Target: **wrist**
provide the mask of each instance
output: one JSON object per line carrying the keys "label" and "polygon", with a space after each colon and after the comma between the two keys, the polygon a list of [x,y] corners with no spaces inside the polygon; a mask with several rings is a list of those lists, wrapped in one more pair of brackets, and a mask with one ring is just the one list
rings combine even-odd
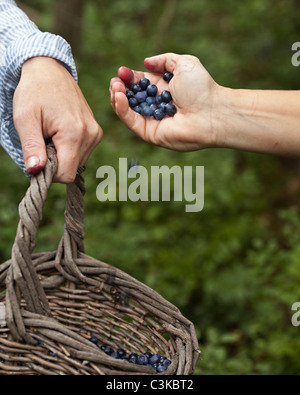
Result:
{"label": "wrist", "polygon": [[254,152],[266,152],[265,145],[269,144],[268,136],[263,137],[261,132],[265,127],[263,120],[265,116],[264,111],[258,107],[259,97],[259,91],[255,90],[235,89],[218,86],[214,108],[214,114],[212,117],[214,128],[214,132],[216,136],[216,147],[223,148],[235,149]]}

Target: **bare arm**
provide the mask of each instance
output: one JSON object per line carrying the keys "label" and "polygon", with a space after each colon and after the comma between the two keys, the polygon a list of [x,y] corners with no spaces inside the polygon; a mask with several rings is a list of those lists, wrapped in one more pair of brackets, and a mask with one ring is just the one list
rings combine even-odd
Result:
{"label": "bare arm", "polygon": [[217,130],[219,146],[249,151],[273,154],[287,156],[300,156],[300,91],[273,91],[251,90],[237,90],[219,87],[218,104],[214,116],[214,126]]}

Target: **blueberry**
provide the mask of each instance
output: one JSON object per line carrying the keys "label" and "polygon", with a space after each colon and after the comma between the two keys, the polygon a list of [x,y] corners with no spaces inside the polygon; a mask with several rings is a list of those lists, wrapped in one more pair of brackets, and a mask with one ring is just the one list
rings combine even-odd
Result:
{"label": "blueberry", "polygon": [[146,102],[149,106],[156,103],[156,98],[154,97],[149,96],[146,98]]}
{"label": "blueberry", "polygon": [[167,368],[168,368],[168,367],[171,363],[171,361],[169,359],[165,358],[165,360],[160,364],[162,365]]}
{"label": "blueberry", "polygon": [[159,109],[160,109],[165,113],[166,108],[167,104],[168,103],[163,102],[159,105]]}
{"label": "blueberry", "polygon": [[116,359],[119,359],[120,357],[117,352],[113,352],[110,356]]}
{"label": "blueberry", "polygon": [[139,84],[133,83],[135,84],[133,84],[130,86],[130,90],[135,94],[141,91],[142,89]]}
{"label": "blueberry", "polygon": [[134,108],[135,107],[139,104],[138,100],[135,98],[131,98],[130,97],[129,102],[130,107]]}
{"label": "blueberry", "polygon": [[94,336],[93,336],[89,339],[90,341],[91,342],[95,344],[99,343],[98,342],[98,338]]}
{"label": "blueberry", "polygon": [[129,360],[129,356],[128,355],[124,355],[120,357],[122,358],[120,359],[125,360]]}
{"label": "blueberry", "polygon": [[155,110],[154,114],[154,118],[157,120],[162,120],[165,116],[165,114],[163,110],[159,108],[156,110]]}
{"label": "blueberry", "polygon": [[129,355],[129,357],[128,361],[135,364],[137,363],[137,359],[138,355],[135,353],[133,353]]}
{"label": "blueberry", "polygon": [[125,355],[126,355],[126,353],[124,349],[120,348],[117,350],[118,355],[121,357]]}
{"label": "blueberry", "polygon": [[164,365],[159,364],[156,369],[157,372],[159,373],[163,372],[167,370],[167,367],[163,366]]}
{"label": "blueberry", "polygon": [[137,360],[137,364],[142,365],[147,365],[149,361],[147,356],[144,354],[140,354],[142,355],[138,355]]}
{"label": "blueberry", "polygon": [[150,359],[150,364],[154,365],[155,364],[159,362],[161,357],[161,355],[159,354],[154,354]]}
{"label": "blueberry", "polygon": [[146,106],[142,108],[142,110],[141,114],[145,117],[149,117],[153,116],[154,112],[154,110],[149,107],[151,106]]}
{"label": "blueberry", "polygon": [[163,103],[164,102],[169,103],[171,100],[172,102],[172,96],[170,92],[168,91],[163,91],[161,95]]}
{"label": "blueberry", "polygon": [[147,356],[148,360],[149,359],[154,355],[150,352],[147,352],[143,355]]}
{"label": "blueberry", "polygon": [[165,109],[166,115],[171,116],[171,117],[175,115],[177,111],[176,107],[175,106],[175,105],[169,103],[169,104],[166,105]]}
{"label": "blueberry", "polygon": [[135,96],[135,97],[138,101],[140,103],[144,102],[146,99],[147,95],[146,91],[140,91],[142,92],[138,92]]}
{"label": "blueberry", "polygon": [[113,349],[107,346],[108,347],[105,347],[104,351],[107,355],[111,355],[114,351]]}
{"label": "blueberry", "polygon": [[151,86],[150,84],[147,88],[147,92],[148,96],[155,97],[157,95],[158,89],[156,85],[152,84]]}
{"label": "blueberry", "polygon": [[158,105],[162,103],[162,97],[163,96],[159,95],[158,96],[157,95],[155,99],[156,101],[157,106]]}
{"label": "blueberry", "polygon": [[129,99],[134,97],[134,95],[133,91],[129,90],[127,90],[126,95],[127,99],[129,100]]}
{"label": "blueberry", "polygon": [[134,107],[133,110],[138,113],[141,114],[142,108],[141,110],[141,106],[138,105]]}
{"label": "blueberry", "polygon": [[174,76],[172,73],[168,72],[167,72],[163,75],[163,79],[167,82],[170,82],[171,80]]}
{"label": "blueberry", "polygon": [[142,90],[146,90],[147,88],[150,84],[150,83],[149,79],[145,78],[142,78],[139,83],[140,86]]}
{"label": "blueberry", "polygon": [[154,110],[154,111],[158,109],[158,106],[156,104],[152,104],[151,103],[150,108]]}
{"label": "blueberry", "polygon": [[142,108],[147,106],[150,105],[146,102],[143,102],[139,104],[139,106],[142,110]]}

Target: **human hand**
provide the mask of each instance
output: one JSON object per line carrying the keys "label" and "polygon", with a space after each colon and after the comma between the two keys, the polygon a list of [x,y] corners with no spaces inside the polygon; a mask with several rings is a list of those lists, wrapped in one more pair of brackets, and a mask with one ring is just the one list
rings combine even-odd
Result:
{"label": "human hand", "polygon": [[37,57],[30,59],[23,64],[21,78],[14,95],[13,104],[13,114],[14,124],[21,141],[25,165],[29,174],[36,174],[44,168],[47,159],[45,139],[52,139],[57,152],[58,167],[54,182],[69,183],[74,181],[78,167],[84,165],[94,148],[100,143],[102,136],[102,130],[96,121],[79,87],[71,75],[60,62],[48,57]]}
{"label": "human hand", "polygon": [[[214,146],[216,145],[216,138],[214,130],[212,116],[214,105],[214,99],[219,86],[215,82],[196,57],[185,55],[178,55],[170,53],[145,59],[145,67],[152,73],[147,73],[130,70],[126,67],[121,67],[118,72],[118,76],[111,80],[110,89],[111,103],[116,113],[126,126],[144,140],[163,147],[179,151],[191,151]],[[164,90],[168,90],[172,93],[173,101],[177,108],[177,112],[174,117],[168,117],[159,122],[151,118],[145,118],[131,109],[125,94],[127,87],[145,77],[153,84],[157,85],[160,93]],[[169,84],[163,80],[163,74],[168,71],[174,75]]]}

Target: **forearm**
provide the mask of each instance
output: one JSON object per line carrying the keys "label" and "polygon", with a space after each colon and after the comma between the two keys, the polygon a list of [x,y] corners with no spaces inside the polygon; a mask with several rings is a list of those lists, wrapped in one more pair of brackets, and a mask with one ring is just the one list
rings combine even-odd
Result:
{"label": "forearm", "polygon": [[215,103],[214,113],[215,115],[213,124],[216,131],[218,146],[222,147],[262,153],[296,157],[300,155],[300,91],[272,91],[250,90],[238,90],[220,87],[218,95],[218,99]]}
{"label": "forearm", "polygon": [[18,165],[25,171],[21,144],[13,123],[13,98],[20,79],[23,64],[29,59],[34,57],[43,56],[50,57],[58,60],[63,64],[77,81],[77,74],[75,64],[69,44],[61,37],[48,33],[42,33],[17,6],[13,0],[1,0],[0,5],[0,143]]}

